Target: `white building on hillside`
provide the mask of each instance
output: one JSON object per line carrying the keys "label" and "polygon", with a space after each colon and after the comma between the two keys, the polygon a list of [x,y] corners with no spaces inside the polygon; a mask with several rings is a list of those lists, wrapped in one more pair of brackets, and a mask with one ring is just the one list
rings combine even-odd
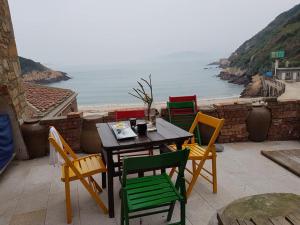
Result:
{"label": "white building on hillside", "polygon": [[282,80],[287,80],[300,82],[300,67],[288,67],[286,68],[276,68],[276,70],[275,75],[277,79]]}

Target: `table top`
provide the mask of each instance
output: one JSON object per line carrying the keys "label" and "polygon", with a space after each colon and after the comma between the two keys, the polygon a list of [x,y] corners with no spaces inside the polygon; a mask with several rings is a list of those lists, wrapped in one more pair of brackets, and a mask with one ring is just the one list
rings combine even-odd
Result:
{"label": "table top", "polygon": [[234,201],[218,212],[217,217],[220,225],[236,225],[240,224],[255,225],[295,225],[300,224],[300,196],[295,194],[289,193],[267,193],[265,194],[255,195],[242,198]]}
{"label": "table top", "polygon": [[160,118],[156,119],[156,125],[157,131],[153,131],[149,132],[144,136],[138,136],[134,138],[123,140],[117,140],[110,126],[111,123],[100,123],[96,124],[99,136],[100,136],[102,144],[104,150],[114,150],[130,148],[137,147],[146,146],[150,146],[164,144],[168,144],[180,141],[183,141],[193,136],[194,135],[174,125]]}

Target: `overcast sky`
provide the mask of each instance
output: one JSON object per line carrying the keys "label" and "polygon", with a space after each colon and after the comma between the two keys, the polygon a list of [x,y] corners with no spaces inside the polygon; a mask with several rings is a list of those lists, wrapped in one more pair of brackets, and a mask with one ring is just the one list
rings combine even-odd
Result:
{"label": "overcast sky", "polygon": [[263,28],[279,14],[298,4],[300,0],[155,0],[26,0],[9,0],[19,55],[33,59],[49,65],[53,65],[57,67],[67,65],[93,65],[105,63],[133,62],[181,51],[194,51],[213,54],[217,57],[227,56],[241,44]]}

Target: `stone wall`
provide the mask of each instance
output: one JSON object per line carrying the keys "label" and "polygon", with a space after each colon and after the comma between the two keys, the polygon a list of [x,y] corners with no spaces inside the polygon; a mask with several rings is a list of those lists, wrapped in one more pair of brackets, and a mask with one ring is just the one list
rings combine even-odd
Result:
{"label": "stone wall", "polygon": [[26,146],[23,139],[20,128],[20,126],[15,109],[13,106],[11,97],[9,93],[8,87],[5,85],[1,85],[0,83],[0,114],[8,114],[11,122],[13,134],[14,146],[14,153],[16,153],[16,158],[22,160],[29,159],[29,157]]}
{"label": "stone wall", "polygon": [[20,76],[20,67],[16,45],[15,41],[13,28],[9,9],[8,0],[0,0],[0,84],[7,85],[10,96],[18,118],[21,122],[23,117],[24,118],[26,110],[27,104],[25,100],[24,91],[22,83]]}

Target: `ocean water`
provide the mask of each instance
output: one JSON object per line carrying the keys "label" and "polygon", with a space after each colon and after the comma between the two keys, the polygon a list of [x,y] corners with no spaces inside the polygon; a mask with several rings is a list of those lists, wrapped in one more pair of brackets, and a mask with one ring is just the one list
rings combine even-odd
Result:
{"label": "ocean water", "polygon": [[163,60],[159,62],[154,62],[123,64],[91,66],[71,66],[60,68],[62,71],[67,72],[72,79],[48,85],[51,86],[72,89],[78,93],[78,104],[82,106],[89,106],[93,105],[98,106],[117,104],[133,104],[142,102],[128,94],[132,88],[138,86],[137,81],[142,77],[147,78],[150,73],[152,76],[154,99],[155,102],[166,102],[169,96],[191,95],[196,94],[199,100],[204,99],[236,97],[241,93],[243,86],[229,83],[220,79],[215,76],[219,73],[220,69],[215,66],[207,66],[208,60],[177,60],[173,61]]}

